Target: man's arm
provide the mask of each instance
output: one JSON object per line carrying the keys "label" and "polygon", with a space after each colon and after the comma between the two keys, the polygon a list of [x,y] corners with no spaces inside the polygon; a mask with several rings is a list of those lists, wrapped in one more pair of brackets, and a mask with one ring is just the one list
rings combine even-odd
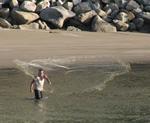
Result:
{"label": "man's arm", "polygon": [[44,76],[47,81],[50,85],[52,84],[50,80],[46,74],[44,75],[46,76]]}

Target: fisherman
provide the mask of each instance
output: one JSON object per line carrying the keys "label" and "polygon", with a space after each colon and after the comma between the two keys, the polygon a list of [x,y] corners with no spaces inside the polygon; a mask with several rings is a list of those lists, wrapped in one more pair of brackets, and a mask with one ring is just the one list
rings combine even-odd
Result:
{"label": "fisherman", "polygon": [[30,85],[30,92],[34,93],[33,92],[34,90],[35,98],[36,99],[42,99],[43,97],[43,92],[42,94],[45,80],[49,83],[48,84],[52,85],[51,84],[51,82],[43,69],[39,69],[38,71],[38,75],[36,76],[35,77],[32,81]]}

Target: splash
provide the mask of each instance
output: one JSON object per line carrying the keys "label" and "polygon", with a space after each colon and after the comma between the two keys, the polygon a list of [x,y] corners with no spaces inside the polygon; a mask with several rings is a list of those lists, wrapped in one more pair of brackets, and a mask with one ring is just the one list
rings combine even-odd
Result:
{"label": "splash", "polygon": [[[104,58],[100,56],[72,56],[74,57],[56,58],[52,57],[47,59],[36,59],[29,62],[21,61],[22,60],[17,60],[13,61],[16,63],[17,68],[24,72],[27,75],[33,78],[37,73],[38,69],[41,68],[45,69],[47,71],[58,71],[63,70],[63,76],[66,80],[64,84],[62,86],[62,82],[63,78],[61,78],[61,82],[55,82],[56,89],[55,92],[58,91],[58,93],[66,94],[77,93],[81,93],[90,92],[95,90],[100,91],[104,90],[107,86],[109,82],[110,82],[116,77],[124,74],[130,71],[130,64],[124,62],[115,58],[114,62],[110,62],[106,63],[105,60],[108,58]],[[93,76],[95,75],[93,74],[97,74],[96,78],[94,78],[93,82],[90,82],[88,77]],[[94,67],[94,71],[92,73],[91,71]],[[78,76],[79,80],[75,80]],[[81,85],[82,82],[82,87]]]}

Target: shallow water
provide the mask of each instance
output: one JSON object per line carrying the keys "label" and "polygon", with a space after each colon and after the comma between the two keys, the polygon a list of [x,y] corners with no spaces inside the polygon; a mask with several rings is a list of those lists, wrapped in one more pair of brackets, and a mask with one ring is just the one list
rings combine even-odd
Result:
{"label": "shallow water", "polygon": [[[128,65],[123,65],[119,63],[115,64],[97,64],[93,63],[85,64],[77,64],[65,65],[67,69],[63,67],[51,70],[47,70],[50,78],[52,82],[52,86],[48,86],[45,82],[45,89],[44,96],[49,98],[38,101],[31,99],[33,95],[29,91],[29,86],[32,79],[31,77],[27,75],[19,69],[0,69],[0,122],[9,123],[75,123],[146,123],[150,122],[150,81],[149,83],[150,75],[150,65],[139,64],[139,65],[136,64],[130,65],[130,70]],[[35,69],[30,69],[31,71]]]}

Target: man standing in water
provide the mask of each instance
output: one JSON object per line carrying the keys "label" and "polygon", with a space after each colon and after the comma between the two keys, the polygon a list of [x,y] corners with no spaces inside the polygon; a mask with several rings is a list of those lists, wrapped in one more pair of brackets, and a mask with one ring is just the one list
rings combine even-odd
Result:
{"label": "man standing in water", "polygon": [[35,76],[35,77],[32,81],[30,85],[30,90],[32,93],[34,89],[35,99],[39,99],[43,98],[43,93],[42,95],[43,89],[43,88],[45,80],[50,84],[51,84],[51,82],[48,78],[48,77],[45,73],[43,69],[39,69],[38,72],[38,76]]}

